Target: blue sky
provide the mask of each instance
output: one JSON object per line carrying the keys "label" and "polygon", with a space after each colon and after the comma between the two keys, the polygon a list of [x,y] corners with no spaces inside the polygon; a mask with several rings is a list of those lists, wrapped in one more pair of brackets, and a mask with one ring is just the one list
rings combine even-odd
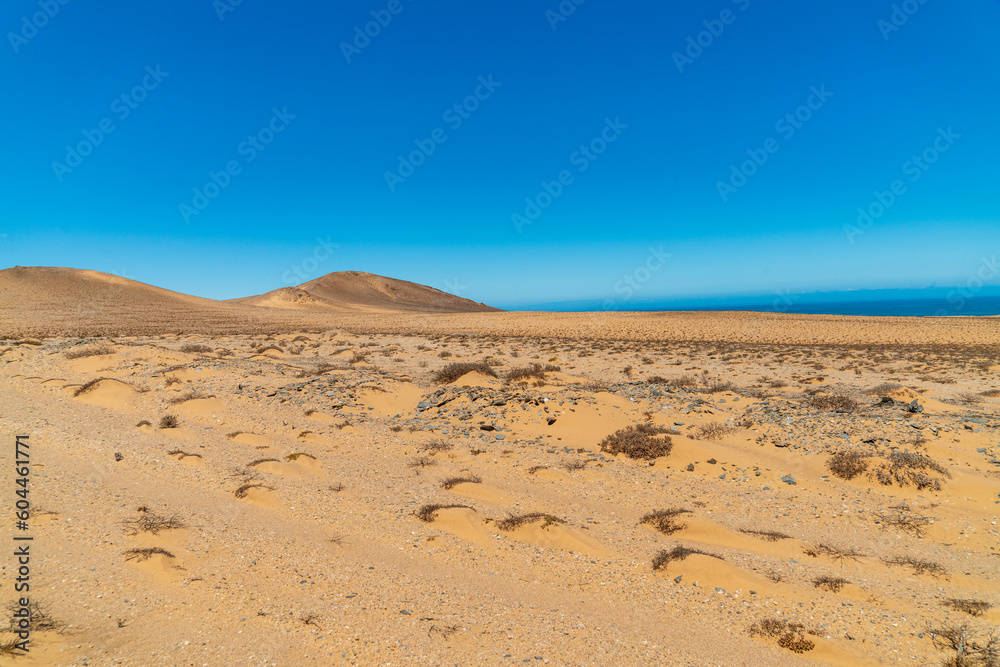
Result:
{"label": "blue sky", "polygon": [[665,297],[963,285],[978,274],[997,286],[1000,275],[982,272],[1000,247],[1000,130],[996,121],[1000,100],[1000,5],[995,0],[886,2],[766,3],[756,0],[615,4],[597,0],[484,3],[421,0],[265,3],[258,0],[185,0],[154,6],[119,1],[13,0],[1,12],[0,83],[7,99],[0,213],[0,266],[55,265],[99,270],[214,299],[259,293],[341,270],[362,270],[419,282],[503,307],[579,299],[610,299],[622,310],[633,300]]}

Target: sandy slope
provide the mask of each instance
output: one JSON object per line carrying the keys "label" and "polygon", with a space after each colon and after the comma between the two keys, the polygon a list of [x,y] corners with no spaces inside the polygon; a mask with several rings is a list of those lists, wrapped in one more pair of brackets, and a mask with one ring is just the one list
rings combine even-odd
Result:
{"label": "sandy slope", "polygon": [[[351,327],[271,336],[234,334],[5,341],[0,346],[0,442],[27,433],[32,441],[36,596],[66,629],[35,634],[35,651],[13,664],[165,665],[495,664],[645,665],[941,664],[948,655],[934,648],[928,629],[966,621],[975,630],[1000,622],[1000,463],[996,338],[973,319],[934,321],[681,315],[530,316],[518,313],[350,320]],[[847,481],[826,467],[835,451],[868,452],[871,473],[897,447],[940,464],[939,489],[882,484],[867,473]],[[618,429],[643,422],[672,429],[670,454],[648,462],[602,452],[601,440]],[[799,623],[811,649],[798,655],[748,631],[754,622],[770,617]],[[501,377],[471,372],[446,385],[431,375],[451,362],[487,360]],[[640,521],[649,511],[678,508],[676,531],[663,535]],[[184,528],[134,533],[131,521],[153,514],[177,518]],[[993,606],[978,619],[944,605],[948,598],[979,600]],[[653,569],[656,553],[679,546],[703,551]],[[501,376],[533,362],[558,367],[513,382]],[[858,407],[839,412],[813,403],[825,396],[850,396]],[[889,561],[901,555],[940,566],[928,574]],[[0,586],[9,600],[13,561],[0,558]],[[544,516],[505,529],[503,519],[526,512]],[[823,576],[847,580],[836,592],[814,584]],[[6,535],[14,519],[8,498],[0,516]],[[900,527],[899,516],[921,523],[919,534]],[[733,428],[704,436],[702,426],[727,423]],[[178,418],[177,428],[159,427],[167,414]],[[428,503],[449,506],[417,517]],[[142,560],[133,549],[162,549]],[[622,331],[646,340],[614,340]],[[914,397],[925,411],[907,411]]]}

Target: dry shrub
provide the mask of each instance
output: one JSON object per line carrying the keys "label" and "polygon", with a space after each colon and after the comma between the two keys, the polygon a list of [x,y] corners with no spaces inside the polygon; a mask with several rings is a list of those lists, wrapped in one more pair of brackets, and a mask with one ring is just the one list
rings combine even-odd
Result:
{"label": "dry shrub", "polygon": [[703,390],[707,393],[719,393],[728,391],[735,392],[739,389],[736,385],[727,381],[717,380],[706,384]]}
{"label": "dry shrub", "polygon": [[458,508],[474,509],[467,505],[451,504],[426,504],[419,509],[413,514],[420,520],[426,523],[430,523],[434,521],[438,511],[443,509]]}
{"label": "dry shrub", "polygon": [[623,452],[628,458],[650,460],[660,457],[666,456],[671,452],[673,444],[669,436],[662,439],[658,437],[669,432],[665,427],[648,424],[638,424],[621,429],[603,439],[600,444],[601,451],[615,455]]}
{"label": "dry shrub", "polygon": [[838,396],[814,396],[808,402],[811,406],[824,411],[835,411],[840,410],[853,411],[857,410],[860,406],[855,400],[845,396]]}
{"label": "dry shrub", "polygon": [[923,537],[926,531],[926,528],[931,522],[930,518],[911,514],[910,509],[905,504],[890,508],[891,513],[879,513],[876,516],[884,525],[900,529],[913,534],[918,537]]}
{"label": "dry shrub", "polygon": [[928,629],[935,647],[940,650],[954,652],[943,664],[943,667],[1000,667],[1000,639],[995,632],[983,636],[966,624],[961,624]]}
{"label": "dry shrub", "polygon": [[741,529],[739,532],[750,535],[762,540],[770,542],[776,542],[785,539],[792,539],[789,535],[776,531],[766,531],[746,529]]}
{"label": "dry shrub", "polygon": [[156,555],[163,555],[173,559],[175,557],[172,553],[160,547],[148,547],[144,548],[135,548],[124,551],[125,561],[136,560],[140,562],[148,559]]}
{"label": "dry shrub", "polygon": [[453,382],[469,372],[476,372],[491,377],[497,377],[495,371],[488,364],[481,362],[456,362],[448,365],[434,374],[433,381],[440,384]]}
{"label": "dry shrub", "polygon": [[844,586],[850,583],[848,580],[839,577],[821,576],[812,580],[815,587],[835,593],[839,592]]}
{"label": "dry shrub", "polygon": [[869,463],[869,459],[871,455],[857,450],[845,451],[835,453],[827,462],[827,467],[833,475],[846,480],[851,480],[867,471]]}
{"label": "dry shrub", "polygon": [[949,598],[942,602],[943,605],[950,608],[970,615],[976,617],[980,617],[993,606],[986,601],[967,599]]}
{"label": "dry shrub", "polygon": [[890,392],[903,388],[902,384],[891,382],[884,382],[863,392],[869,395],[883,396],[886,395]]}
{"label": "dry shrub", "polygon": [[670,535],[680,530],[684,529],[686,525],[677,521],[677,517],[686,513],[691,513],[689,510],[678,508],[673,509],[659,510],[654,511],[643,516],[640,521],[640,524],[649,524],[656,530],[665,535]]}
{"label": "dry shrub", "polygon": [[212,352],[212,348],[206,345],[202,344],[186,344],[181,347],[179,351],[186,353],[208,353]]}
{"label": "dry shrub", "polygon": [[[67,627],[66,623],[55,618],[51,613],[47,605],[39,602],[33,598],[29,598],[27,607],[29,614],[28,622],[30,631],[46,631],[63,632]],[[12,600],[5,606],[11,615],[11,619],[8,631],[14,632],[13,614],[24,608],[16,600]],[[0,645],[0,655],[4,655],[2,645]]]}
{"label": "dry shrub", "polygon": [[273,490],[273,488],[259,483],[248,483],[238,487],[234,493],[236,497],[241,499],[246,497],[250,491],[254,489]]}
{"label": "dry shrub", "polygon": [[114,353],[114,348],[108,345],[101,345],[75,350],[68,351],[63,355],[68,359],[74,359],[95,356],[100,356],[112,354]]}
{"label": "dry shrub", "polygon": [[736,426],[715,422],[710,423],[699,425],[696,430],[695,439],[705,439],[716,440],[731,434],[740,431]]}
{"label": "dry shrub", "polygon": [[441,489],[449,490],[458,485],[464,483],[482,483],[482,478],[477,475],[470,475],[468,476],[457,476],[448,478],[443,481],[441,485]]}
{"label": "dry shrub", "polygon": [[556,523],[565,523],[564,520],[552,515],[543,513],[528,513],[520,515],[510,515],[504,519],[497,521],[495,525],[500,530],[507,532],[512,531],[522,526],[541,520],[543,520],[542,528],[545,528]]}
{"label": "dry shrub", "polygon": [[916,486],[918,490],[931,489],[937,491],[942,488],[941,479],[937,477],[932,477],[929,473],[933,473],[949,479],[952,475],[942,466],[928,457],[916,452],[904,452],[896,450],[892,452],[875,468],[869,473],[869,477],[886,486],[897,484],[901,487],[912,485]]}
{"label": "dry shrub", "polygon": [[723,560],[721,556],[705,552],[701,550],[682,546],[677,546],[670,550],[664,549],[657,552],[652,559],[652,566],[654,570],[659,570],[665,568],[670,562],[681,561],[694,554],[704,555]]}
{"label": "dry shrub", "polygon": [[550,364],[544,366],[538,363],[534,363],[527,367],[514,368],[505,375],[505,379],[511,381],[530,378],[545,379],[545,373],[550,372],[557,372],[561,371],[561,367]]}
{"label": "dry shrub", "polygon": [[158,427],[161,429],[166,429],[177,428],[179,425],[179,421],[177,417],[173,415],[166,415],[159,420]]}
{"label": "dry shrub", "polygon": [[423,446],[423,451],[434,453],[442,453],[450,450],[453,448],[453,444],[445,441],[442,439],[436,439],[429,442]]}
{"label": "dry shrub", "polygon": [[770,639],[775,639],[780,647],[790,650],[796,653],[802,653],[814,649],[816,644],[805,637],[803,625],[775,618],[769,618],[756,621],[749,629],[751,636],[758,636]]}
{"label": "dry shrub", "polygon": [[911,556],[897,556],[884,560],[885,564],[907,566],[911,567],[915,574],[927,574],[936,577],[945,577],[948,573],[946,569],[940,564],[925,559],[921,559]]}
{"label": "dry shrub", "polygon": [[864,554],[852,548],[846,549],[823,543],[816,547],[805,551],[806,554],[813,557],[825,556],[837,561],[853,560],[855,561],[864,556]]}
{"label": "dry shrub", "polygon": [[140,514],[137,518],[124,520],[123,524],[128,531],[128,535],[137,535],[138,533],[147,532],[155,535],[162,531],[169,530],[180,529],[185,527],[184,523],[175,515],[170,517],[161,516],[148,510],[140,510]]}

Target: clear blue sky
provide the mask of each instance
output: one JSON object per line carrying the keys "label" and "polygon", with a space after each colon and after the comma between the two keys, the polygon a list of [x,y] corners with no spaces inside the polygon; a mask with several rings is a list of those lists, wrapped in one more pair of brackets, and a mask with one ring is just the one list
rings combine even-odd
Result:
{"label": "clear blue sky", "polygon": [[[909,2],[912,15],[893,14],[893,2],[804,3],[722,0],[681,3],[615,3],[587,0],[564,18],[558,1],[483,3],[413,0],[345,0],[338,3],[187,0],[163,3],[10,0],[0,12],[4,135],[0,198],[0,266],[51,265],[96,269],[204,297],[229,298],[259,293],[340,270],[362,270],[420,282],[503,307],[562,300],[614,298],[619,309],[638,298],[963,285],[1000,249],[1000,46],[1000,5],[994,0]],[[527,225],[526,199],[543,193],[543,180],[559,195]],[[896,180],[895,202],[854,230],[860,207],[880,212],[875,192],[890,192]],[[420,149],[430,152],[412,172],[397,159]],[[755,155],[762,165],[746,164],[746,183],[730,171]],[[226,186],[199,200],[213,173]]]}

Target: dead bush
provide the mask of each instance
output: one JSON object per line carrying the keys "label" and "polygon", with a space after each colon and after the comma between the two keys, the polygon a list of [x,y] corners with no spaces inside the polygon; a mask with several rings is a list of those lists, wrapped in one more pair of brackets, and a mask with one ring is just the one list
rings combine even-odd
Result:
{"label": "dead bush", "polygon": [[687,526],[676,519],[682,514],[691,513],[689,510],[678,508],[673,509],[657,510],[643,516],[640,521],[640,524],[647,524],[651,526],[660,533],[666,535],[670,535],[685,528]]}
{"label": "dead bush", "polygon": [[497,377],[495,371],[488,364],[481,362],[456,362],[448,365],[434,374],[433,381],[440,384],[453,382],[470,372],[476,372],[491,377]]}
{"label": "dead bush", "polygon": [[600,442],[601,451],[615,455],[622,453],[628,458],[650,460],[669,455],[672,449],[673,443],[669,436],[661,439],[662,435],[668,433],[668,429],[663,427],[644,423],[627,427],[616,432],[606,437]]}

